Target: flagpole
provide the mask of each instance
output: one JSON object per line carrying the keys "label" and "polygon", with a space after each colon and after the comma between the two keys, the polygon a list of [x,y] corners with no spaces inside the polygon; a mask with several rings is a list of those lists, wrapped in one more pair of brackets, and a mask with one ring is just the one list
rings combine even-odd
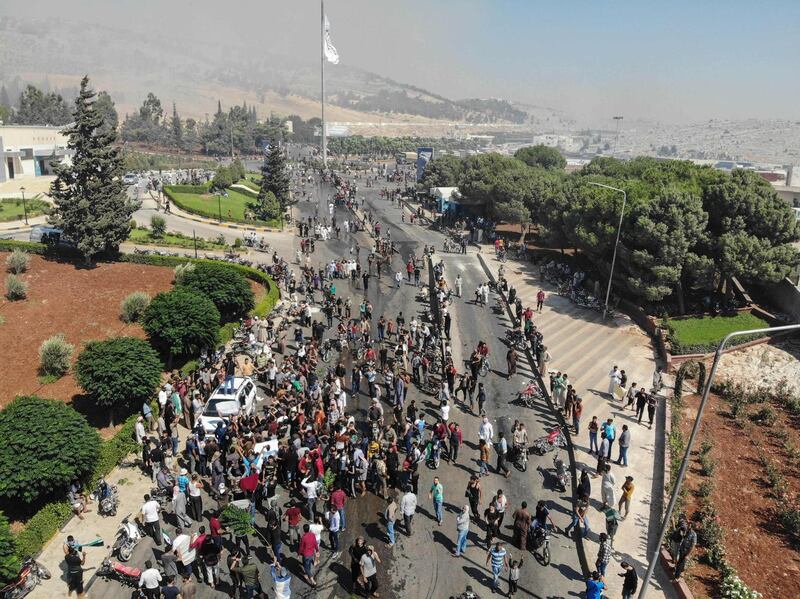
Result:
{"label": "flagpole", "polygon": [[321,0],[321,122],[321,147],[323,164],[323,168],[327,169],[327,145],[326,132],[325,109],[325,64],[326,60],[325,51],[325,21],[324,0]]}

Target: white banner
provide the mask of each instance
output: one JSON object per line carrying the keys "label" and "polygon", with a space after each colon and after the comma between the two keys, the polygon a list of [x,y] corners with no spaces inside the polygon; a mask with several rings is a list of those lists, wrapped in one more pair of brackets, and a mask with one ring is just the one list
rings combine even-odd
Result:
{"label": "white banner", "polygon": [[330,24],[326,14],[324,20],[324,54],[326,59],[333,64],[339,64],[339,55],[331,40],[330,31]]}

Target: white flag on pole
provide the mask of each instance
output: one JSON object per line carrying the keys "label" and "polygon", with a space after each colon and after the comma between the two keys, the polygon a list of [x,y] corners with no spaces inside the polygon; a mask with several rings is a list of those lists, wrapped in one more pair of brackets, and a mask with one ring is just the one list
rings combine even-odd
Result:
{"label": "white flag on pole", "polygon": [[334,64],[339,64],[339,55],[331,40],[330,31],[330,24],[326,14],[324,20],[324,50],[325,58],[330,62]]}

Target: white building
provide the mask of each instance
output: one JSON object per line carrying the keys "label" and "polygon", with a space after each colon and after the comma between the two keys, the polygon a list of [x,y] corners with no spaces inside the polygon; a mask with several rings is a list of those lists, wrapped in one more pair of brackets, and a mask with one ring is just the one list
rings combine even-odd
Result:
{"label": "white building", "polygon": [[11,126],[0,126],[0,182],[44,176],[53,174],[51,162],[59,162],[68,155],[67,144],[68,139],[61,131],[66,127],[9,125]]}

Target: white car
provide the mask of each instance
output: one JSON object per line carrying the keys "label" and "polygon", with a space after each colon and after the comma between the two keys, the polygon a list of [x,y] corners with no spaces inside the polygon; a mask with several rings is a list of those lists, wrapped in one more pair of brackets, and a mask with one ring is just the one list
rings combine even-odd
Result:
{"label": "white car", "polygon": [[132,185],[138,182],[138,178],[135,174],[131,173],[128,173],[123,176],[122,180],[124,184],[128,185]]}
{"label": "white car", "polygon": [[224,382],[216,389],[207,402],[199,421],[208,435],[213,434],[219,423],[227,423],[232,416],[254,414],[256,409],[256,386],[250,378],[236,376],[233,382],[233,394],[224,393]]}

